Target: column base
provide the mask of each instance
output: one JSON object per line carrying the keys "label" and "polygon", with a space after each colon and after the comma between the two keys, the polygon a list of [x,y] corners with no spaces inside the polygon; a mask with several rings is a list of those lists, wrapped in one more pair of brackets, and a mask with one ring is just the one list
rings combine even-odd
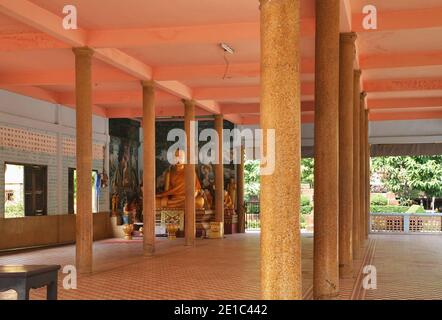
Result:
{"label": "column base", "polygon": [[339,295],[337,292],[336,294],[330,295],[326,295],[314,296],[313,300],[339,300]]}
{"label": "column base", "polygon": [[339,275],[341,279],[349,279],[353,278],[353,266],[351,265],[340,265],[339,268]]}

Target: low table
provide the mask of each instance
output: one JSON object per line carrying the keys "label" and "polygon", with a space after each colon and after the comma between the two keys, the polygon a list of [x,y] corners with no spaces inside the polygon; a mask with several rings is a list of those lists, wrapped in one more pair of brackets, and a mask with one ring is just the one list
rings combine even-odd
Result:
{"label": "low table", "polygon": [[29,290],[47,286],[47,300],[57,300],[57,288],[58,270],[61,268],[60,265],[8,265],[6,266],[0,266],[0,292],[7,291],[12,289],[16,291],[18,296],[18,300],[29,300]]}

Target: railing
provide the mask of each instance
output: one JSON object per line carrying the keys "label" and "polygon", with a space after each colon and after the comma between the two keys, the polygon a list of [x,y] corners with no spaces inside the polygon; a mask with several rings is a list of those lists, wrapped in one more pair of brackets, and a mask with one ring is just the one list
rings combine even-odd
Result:
{"label": "railing", "polygon": [[403,213],[371,213],[370,226],[371,232],[376,233],[442,233],[442,213],[436,213],[409,214]]}
{"label": "railing", "polygon": [[245,203],[246,212],[245,216],[246,216],[245,226],[246,224],[246,230],[251,231],[255,231],[260,230],[260,202],[258,201],[250,201]]}

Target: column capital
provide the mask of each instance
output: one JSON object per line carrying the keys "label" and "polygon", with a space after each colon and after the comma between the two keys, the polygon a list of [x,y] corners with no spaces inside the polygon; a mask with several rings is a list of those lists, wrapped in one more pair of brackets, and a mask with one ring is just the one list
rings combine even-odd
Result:
{"label": "column capital", "polygon": [[87,56],[92,57],[94,53],[94,50],[88,47],[75,47],[71,49],[73,50],[73,51],[76,56]]}
{"label": "column capital", "polygon": [[181,99],[182,102],[185,106],[189,105],[191,105],[195,106],[196,104],[195,100],[191,99]]}
{"label": "column capital", "polygon": [[354,32],[346,32],[344,33],[340,33],[340,41],[342,42],[351,43],[349,44],[354,44],[357,38],[357,34]]}
{"label": "column capital", "polygon": [[215,114],[214,117],[216,119],[223,119],[224,117],[224,115],[222,114]]}
{"label": "column capital", "polygon": [[152,80],[141,80],[140,82],[143,88],[144,87],[150,87],[155,88],[155,82]]}

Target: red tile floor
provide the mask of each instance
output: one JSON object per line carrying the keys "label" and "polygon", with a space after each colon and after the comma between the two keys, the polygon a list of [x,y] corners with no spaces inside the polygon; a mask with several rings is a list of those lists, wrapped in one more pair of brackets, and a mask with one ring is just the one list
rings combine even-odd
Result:
{"label": "red tile floor", "polygon": [[[198,240],[195,248],[184,247],[182,239],[172,241],[162,238],[158,239],[157,252],[154,257],[142,257],[142,244],[140,240],[129,242],[116,239],[105,240],[94,243],[94,272],[90,275],[79,275],[76,290],[66,290],[62,288],[63,272],[59,276],[59,299],[259,299],[259,233],[254,233],[227,236],[224,240]],[[419,299],[442,299],[442,268],[439,267],[442,261],[442,236],[426,235],[373,235],[355,265],[354,279],[341,280],[340,285],[341,293],[339,299]],[[66,246],[12,254],[0,256],[0,265],[9,264],[55,264],[68,265],[74,262],[75,246]],[[313,237],[304,234],[302,241],[303,290],[305,299],[312,299],[312,255]],[[377,289],[367,291],[362,288],[362,267],[370,263],[377,268]],[[45,289],[31,290],[31,299],[45,299]],[[15,293],[11,291],[6,293],[0,293],[0,299],[15,299]]]}

